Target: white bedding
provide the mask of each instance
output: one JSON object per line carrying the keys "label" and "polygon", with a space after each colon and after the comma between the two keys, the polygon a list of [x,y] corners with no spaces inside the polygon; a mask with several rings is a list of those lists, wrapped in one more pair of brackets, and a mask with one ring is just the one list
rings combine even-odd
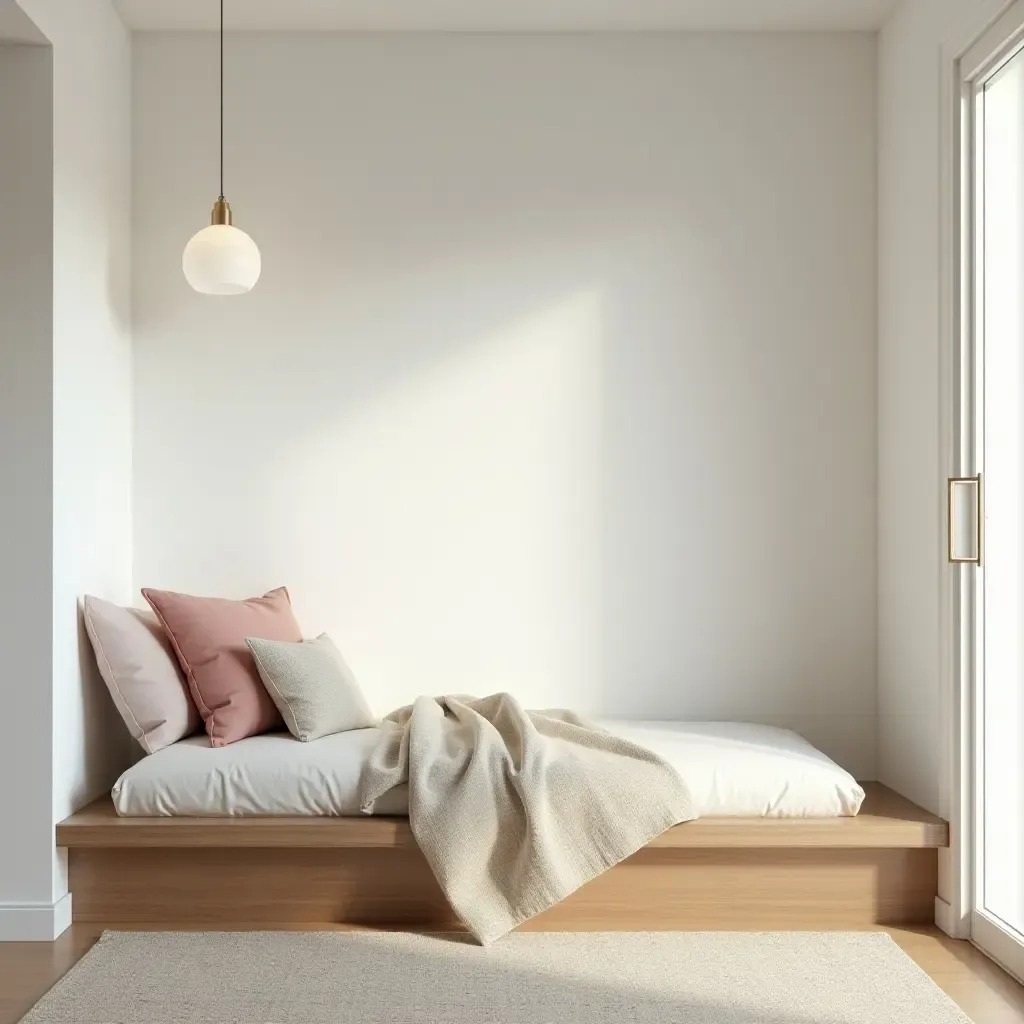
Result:
{"label": "white bedding", "polygon": [[[234,815],[359,815],[357,792],[362,765],[376,741],[377,729],[366,729],[329,736],[304,744],[285,734],[258,735],[215,750],[204,735],[183,740],[148,756],[124,773],[112,790],[116,812],[127,816]],[[761,816],[782,817],[831,817],[857,814],[865,793],[850,775],[794,732],[753,724],[601,721],[607,730],[653,750],[673,765],[687,783],[703,817]],[[405,787],[378,801],[377,814],[407,814]]]}

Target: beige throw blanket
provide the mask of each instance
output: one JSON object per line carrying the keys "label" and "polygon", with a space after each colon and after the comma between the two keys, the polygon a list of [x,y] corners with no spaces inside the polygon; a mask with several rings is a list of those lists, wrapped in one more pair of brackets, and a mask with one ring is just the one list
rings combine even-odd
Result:
{"label": "beige throw blanket", "polygon": [[382,722],[382,736],[362,774],[359,806],[371,814],[376,800],[395,787],[408,782],[410,824],[415,837],[453,909],[483,945],[558,902],[591,879],[637,851],[670,826],[697,817],[688,788],[671,767],[651,751],[611,735],[566,711],[525,712],[511,695],[499,694],[481,699],[466,697],[422,698],[390,715]]}

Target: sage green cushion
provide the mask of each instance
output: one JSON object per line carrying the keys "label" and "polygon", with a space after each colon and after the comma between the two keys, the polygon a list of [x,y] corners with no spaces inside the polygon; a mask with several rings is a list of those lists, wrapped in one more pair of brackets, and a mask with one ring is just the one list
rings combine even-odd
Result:
{"label": "sage green cushion", "polygon": [[315,639],[293,642],[246,638],[260,676],[292,735],[304,742],[332,734],[375,726],[376,722],[352,672],[326,633]]}

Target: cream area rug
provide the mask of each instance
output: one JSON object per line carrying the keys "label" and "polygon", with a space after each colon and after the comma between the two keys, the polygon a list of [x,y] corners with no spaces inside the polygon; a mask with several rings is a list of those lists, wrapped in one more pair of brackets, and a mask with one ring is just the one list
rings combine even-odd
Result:
{"label": "cream area rug", "polygon": [[317,932],[163,933],[106,932],[95,947],[32,1010],[22,1024],[356,1024],[755,1024],[963,1024],[968,1020],[885,933],[516,933],[486,949],[458,936],[429,937],[409,934]]}

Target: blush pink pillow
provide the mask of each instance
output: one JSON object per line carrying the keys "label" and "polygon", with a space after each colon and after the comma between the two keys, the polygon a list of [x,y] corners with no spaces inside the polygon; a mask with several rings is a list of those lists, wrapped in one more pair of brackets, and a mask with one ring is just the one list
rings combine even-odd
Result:
{"label": "blush pink pillow", "polygon": [[260,678],[251,653],[245,642],[246,636],[269,640],[300,642],[302,634],[293,614],[287,589],[283,587],[262,596],[242,601],[198,597],[144,588],[141,592],[153,609],[169,636],[213,746],[220,747],[252,735],[283,727],[282,719]]}

